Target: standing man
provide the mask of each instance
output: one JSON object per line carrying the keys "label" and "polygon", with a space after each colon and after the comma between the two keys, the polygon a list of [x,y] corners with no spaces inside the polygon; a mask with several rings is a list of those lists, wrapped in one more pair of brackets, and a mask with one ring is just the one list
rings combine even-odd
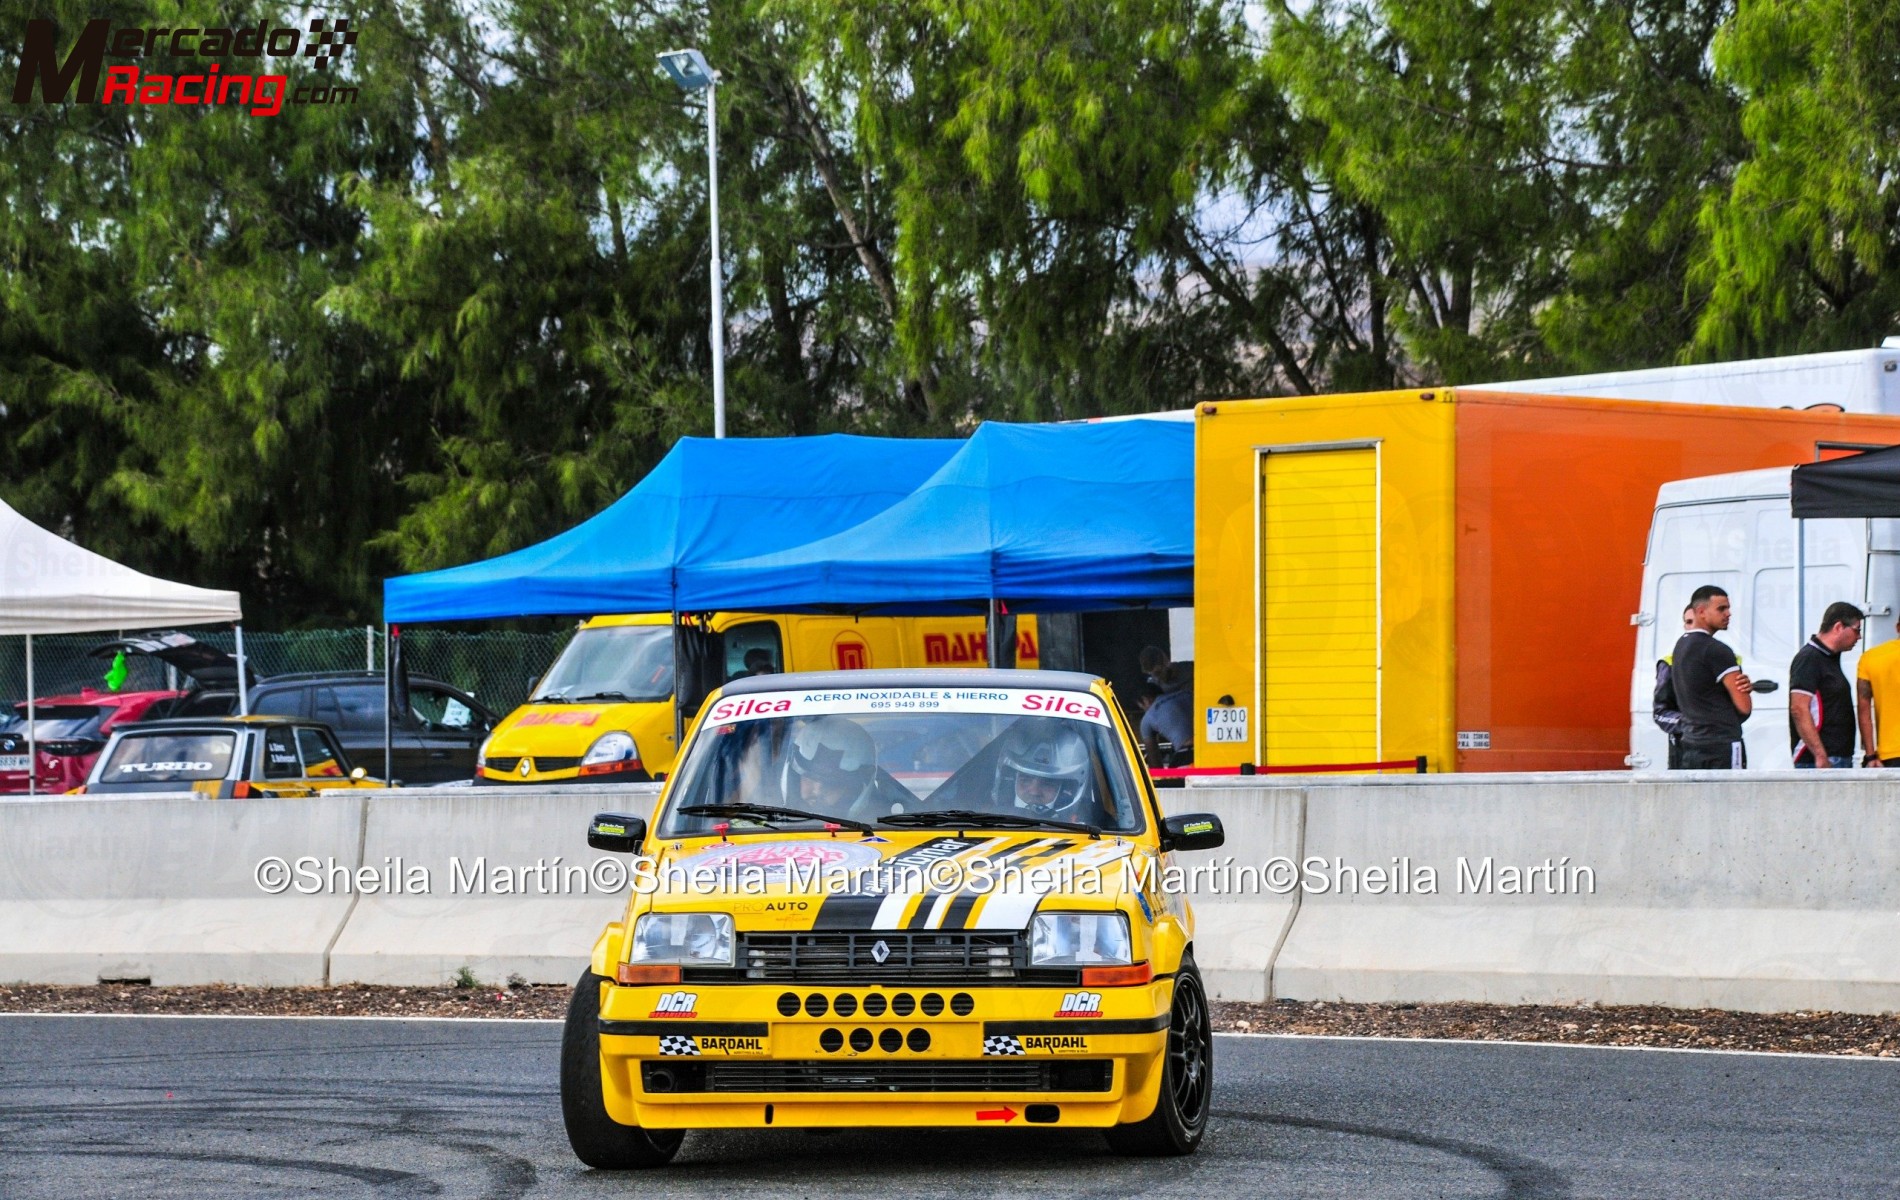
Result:
{"label": "standing man", "polygon": [[1690,601],[1690,626],[1678,641],[1671,656],[1671,679],[1682,716],[1680,765],[1682,769],[1741,769],[1747,765],[1741,727],[1752,711],[1752,685],[1733,650],[1712,635],[1729,627],[1732,610],[1727,592],[1713,585],[1703,585],[1693,592]]}
{"label": "standing man", "polygon": [[1861,765],[1878,768],[1890,763],[1900,768],[1900,638],[1870,648],[1862,654],[1857,669],[1857,685],[1859,726],[1864,756]]}
{"label": "standing man", "polygon": [[1865,614],[1851,603],[1837,602],[1830,604],[1823,615],[1820,632],[1810,638],[1794,658],[1790,670],[1790,734],[1795,768],[1850,768],[1853,764],[1856,725],[1851,709],[1853,692],[1840,665],[1840,655],[1858,643]]}

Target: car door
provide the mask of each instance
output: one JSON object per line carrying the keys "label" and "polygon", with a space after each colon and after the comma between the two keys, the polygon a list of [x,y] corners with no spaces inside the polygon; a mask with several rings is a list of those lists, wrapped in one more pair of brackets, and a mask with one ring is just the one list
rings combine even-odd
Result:
{"label": "car door", "polygon": [[[383,686],[379,681],[366,680],[320,684],[312,712],[313,718],[330,726],[351,761],[365,765],[374,775],[384,773],[385,705]],[[415,773],[425,767],[417,732],[410,724],[398,723],[390,732],[393,754],[391,772],[397,780],[414,781],[421,777]]]}
{"label": "car door", "polygon": [[478,749],[492,726],[494,719],[471,698],[448,687],[414,680],[410,686],[411,705],[419,751],[417,764],[406,778],[411,782],[424,783],[474,779]]}

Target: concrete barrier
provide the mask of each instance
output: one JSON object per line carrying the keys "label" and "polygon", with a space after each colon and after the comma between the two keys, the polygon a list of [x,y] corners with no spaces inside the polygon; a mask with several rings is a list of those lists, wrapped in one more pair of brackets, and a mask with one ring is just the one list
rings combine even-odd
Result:
{"label": "concrete barrier", "polygon": [[[1222,850],[1175,857],[1183,868],[1220,868],[1195,893],[1197,958],[1215,995],[1240,999],[1638,1003],[1759,1010],[1900,1011],[1900,778],[1857,772],[1687,776],[1439,776],[1342,780],[1216,781],[1161,794],[1168,812],[1214,811],[1229,838]],[[0,800],[0,981],[85,983],[130,977],[165,984],[446,983],[466,969],[481,981],[569,982],[602,925],[623,911],[624,891],[601,892],[592,863],[627,861],[585,847],[586,819],[603,808],[649,813],[658,789],[456,789],[349,793],[309,799],[224,801],[160,796]],[[302,872],[277,896],[258,887],[256,864],[270,858]],[[1278,859],[1305,878],[1263,889],[1262,871]]]}
{"label": "concrete barrier", "polygon": [[[1218,891],[1204,889],[1191,897],[1195,920],[1195,957],[1211,996],[1217,999],[1260,1001],[1270,997],[1270,967],[1290,927],[1297,908],[1298,896],[1237,889]],[[1228,844],[1217,850],[1173,855],[1189,877],[1198,881],[1221,879],[1218,869],[1228,864],[1261,864],[1279,856],[1296,863],[1301,856],[1303,794],[1297,789],[1162,789],[1158,793],[1165,815],[1207,811],[1221,817]]]}
{"label": "concrete barrier", "polygon": [[397,792],[377,796],[370,805],[363,863],[401,886],[393,889],[376,880],[374,893],[360,894],[329,960],[332,981],[403,985],[435,985],[453,982],[464,969],[484,983],[520,976],[529,982],[572,983],[603,926],[624,912],[626,891],[604,891],[593,864],[604,861],[608,880],[629,858],[592,851],[586,844],[587,821],[599,810],[650,814],[660,790],[654,785],[634,788],[502,789],[490,788]]}
{"label": "concrete barrier", "polygon": [[364,828],[365,792],[304,799],[221,800],[153,795],[0,800],[0,981],[90,984],[105,979],[147,979],[158,985],[227,982],[273,985],[324,984],[325,956],[350,907],[347,896],[268,894],[255,881],[256,864],[268,858],[332,860],[354,867]]}
{"label": "concrete barrier", "polygon": [[[1293,928],[1272,967],[1273,993],[1281,997],[1349,1001],[1651,1004],[1761,1011],[1814,1010],[1885,1012],[1900,1009],[1900,780],[1873,773],[1845,775],[1788,772],[1774,777],[1484,776],[1372,779],[1306,788],[1305,856],[1320,863],[1319,888],[1305,890]],[[1369,866],[1409,875],[1413,891],[1366,887]],[[1417,888],[1428,866],[1437,877],[1435,893]]]}

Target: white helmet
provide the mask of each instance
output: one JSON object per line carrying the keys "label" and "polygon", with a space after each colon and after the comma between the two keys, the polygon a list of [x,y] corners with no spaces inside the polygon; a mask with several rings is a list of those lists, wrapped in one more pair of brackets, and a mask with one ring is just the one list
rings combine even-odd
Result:
{"label": "white helmet", "polygon": [[[1076,809],[1090,793],[1091,757],[1087,743],[1067,722],[1052,718],[1031,718],[1021,721],[1007,733],[998,762],[997,780],[999,800],[1011,802],[1041,818],[1057,818]],[[1024,777],[1055,781],[1059,785],[1055,796],[1040,804],[1020,797],[1017,782]]]}
{"label": "white helmet", "polygon": [[812,777],[841,788],[848,788],[854,798],[873,783],[876,772],[876,748],[871,735],[856,723],[840,716],[825,716],[804,726],[794,736],[787,761],[784,787],[788,801],[796,804],[799,778]]}

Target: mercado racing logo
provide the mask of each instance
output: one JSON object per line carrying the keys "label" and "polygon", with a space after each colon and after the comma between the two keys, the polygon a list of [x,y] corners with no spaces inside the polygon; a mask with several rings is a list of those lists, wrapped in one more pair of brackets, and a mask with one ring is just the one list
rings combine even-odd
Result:
{"label": "mercado racing logo", "polygon": [[[307,32],[263,22],[247,27],[115,27],[106,19],[89,20],[62,62],[58,53],[58,30],[51,19],[28,20],[12,97],[15,104],[32,103],[36,83],[43,103],[63,103],[70,93],[78,103],[109,105],[237,106],[256,116],[276,116],[285,104],[355,104],[358,88],[329,84],[330,66],[356,44],[358,34],[347,19],[310,19]],[[164,73],[136,65],[106,65],[107,59],[236,60],[203,64],[189,61]],[[320,82],[301,85],[291,92],[287,74],[276,73],[299,61],[323,74]]]}

